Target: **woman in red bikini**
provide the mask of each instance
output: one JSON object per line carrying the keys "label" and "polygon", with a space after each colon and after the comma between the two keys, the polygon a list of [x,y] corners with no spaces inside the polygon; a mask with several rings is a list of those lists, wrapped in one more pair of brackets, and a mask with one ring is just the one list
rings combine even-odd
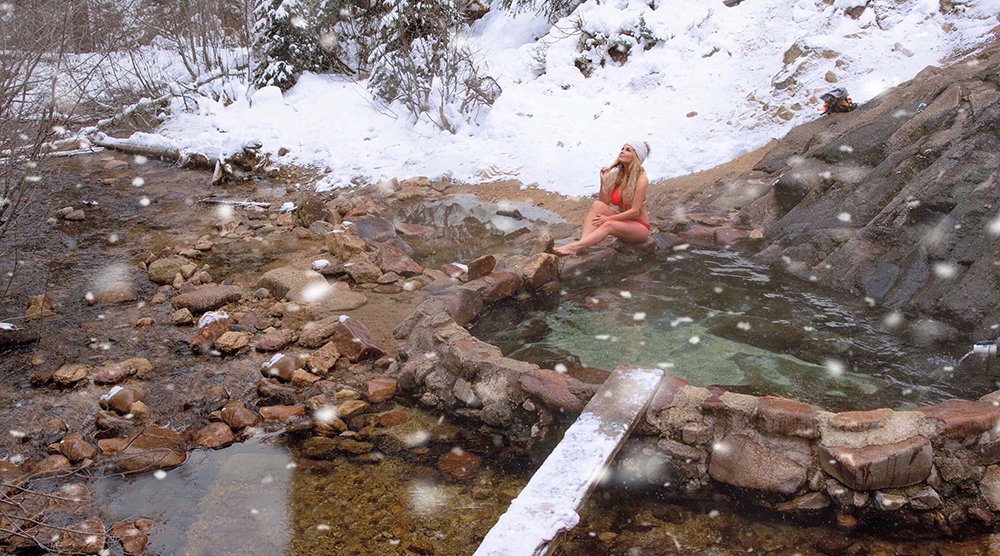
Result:
{"label": "woman in red bikini", "polygon": [[644,141],[630,141],[623,146],[616,160],[611,166],[600,169],[600,179],[601,187],[598,200],[594,202],[584,222],[580,240],[555,248],[554,252],[559,255],[574,255],[580,250],[596,244],[609,235],[630,243],[641,243],[649,238],[649,215],[644,205],[649,183],[642,164],[650,152],[650,146]]}

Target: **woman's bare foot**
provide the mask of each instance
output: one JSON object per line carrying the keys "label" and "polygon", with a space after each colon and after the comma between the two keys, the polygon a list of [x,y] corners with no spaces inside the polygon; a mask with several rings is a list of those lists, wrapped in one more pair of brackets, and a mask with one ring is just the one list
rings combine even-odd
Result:
{"label": "woman's bare foot", "polygon": [[554,248],[553,251],[556,255],[561,256],[575,255],[577,251],[569,246],[572,244],[568,244],[558,247]]}

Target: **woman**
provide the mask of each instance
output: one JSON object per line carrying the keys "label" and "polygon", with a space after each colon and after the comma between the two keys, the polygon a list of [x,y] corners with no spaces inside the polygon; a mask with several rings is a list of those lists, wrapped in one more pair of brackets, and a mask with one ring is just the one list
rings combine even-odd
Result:
{"label": "woman", "polygon": [[638,243],[646,241],[649,236],[649,215],[644,205],[649,183],[642,164],[650,152],[650,146],[644,141],[631,141],[623,146],[616,161],[609,167],[600,169],[600,181],[601,185],[598,200],[594,202],[584,222],[580,240],[555,248],[554,252],[559,255],[574,255],[580,250],[597,244],[607,236],[611,235],[629,243]]}

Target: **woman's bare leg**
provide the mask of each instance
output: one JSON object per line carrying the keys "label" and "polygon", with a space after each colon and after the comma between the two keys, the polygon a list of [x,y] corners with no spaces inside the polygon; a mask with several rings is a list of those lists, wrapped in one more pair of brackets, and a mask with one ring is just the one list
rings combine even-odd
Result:
{"label": "woman's bare leg", "polygon": [[598,200],[593,202],[592,206],[589,211],[584,220],[582,230],[580,235],[581,239],[593,231],[595,227],[593,221],[596,216],[602,215],[609,216],[615,214],[615,211],[608,205]]}
{"label": "woman's bare leg", "polygon": [[585,235],[579,240],[556,249],[556,253],[565,255],[574,254],[581,249],[595,245],[609,235],[616,237],[627,242],[636,243],[645,241],[649,236],[649,230],[637,221],[608,221]]}

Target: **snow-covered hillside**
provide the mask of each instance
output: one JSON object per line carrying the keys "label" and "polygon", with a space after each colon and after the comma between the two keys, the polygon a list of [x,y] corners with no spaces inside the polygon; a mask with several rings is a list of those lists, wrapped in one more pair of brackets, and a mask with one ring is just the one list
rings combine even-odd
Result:
{"label": "snow-covered hillside", "polygon": [[248,140],[260,140],[269,153],[288,148],[280,163],[318,166],[329,171],[318,188],[341,186],[360,176],[371,182],[384,177],[443,176],[471,182],[510,178],[573,196],[595,193],[598,168],[611,162],[624,140],[644,139],[653,146],[646,168],[654,180],[708,168],[762,145],[801,122],[820,117],[818,95],[835,86],[845,86],[860,103],[915,75],[924,67],[953,61],[994,37],[1000,0],[957,2],[925,0],[746,0],[730,8],[720,0],[589,0],[554,25],[533,13],[512,14],[495,7],[469,30],[468,43],[504,91],[492,107],[453,135],[377,108],[364,84],[340,76],[307,74],[283,97],[276,88],[263,89],[228,106],[205,99],[196,113],[178,111],[160,132],[181,146],[210,153],[232,153]]}

